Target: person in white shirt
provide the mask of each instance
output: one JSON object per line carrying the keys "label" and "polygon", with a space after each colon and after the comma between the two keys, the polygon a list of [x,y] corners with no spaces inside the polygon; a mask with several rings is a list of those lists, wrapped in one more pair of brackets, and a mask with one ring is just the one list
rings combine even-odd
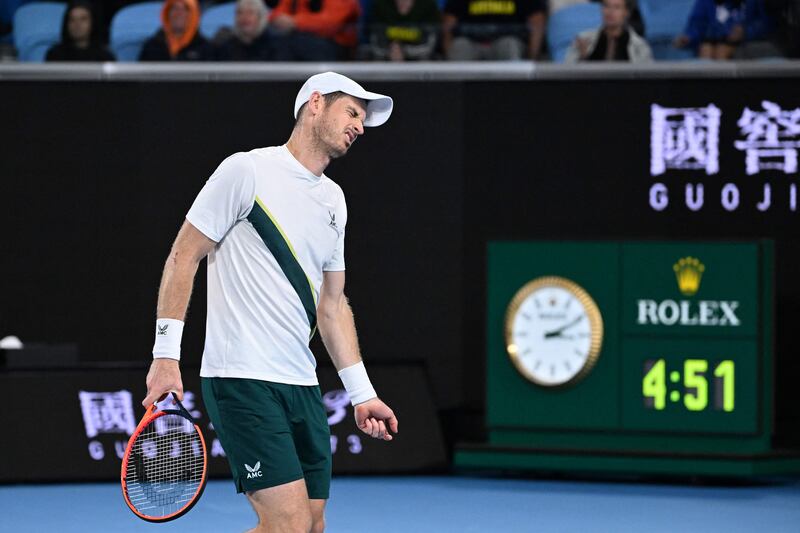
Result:
{"label": "person in white shirt", "polygon": [[284,146],[263,148],[232,155],[220,165],[197,196],[176,239],[164,269],[158,297],[156,336],[144,405],[150,405],[172,390],[181,398],[183,390],[179,367],[181,334],[198,262],[208,256],[208,302],[206,339],[200,374],[206,406],[231,467],[238,492],[245,492],[260,520],[253,532],[320,532],[324,530],[324,508],[329,495],[331,469],[330,434],[315,371],[316,363],[308,345],[317,328],[350,397],[359,430],[375,438],[391,441],[399,423],[391,409],[376,396],[361,359],[352,311],[345,296],[344,236],[347,212],[342,189],[323,174],[331,159],[344,156],[366,126],[379,126],[389,119],[393,106],[392,98],[367,91],[345,76],[328,72],[309,77],[295,100],[296,125],[288,141]]}

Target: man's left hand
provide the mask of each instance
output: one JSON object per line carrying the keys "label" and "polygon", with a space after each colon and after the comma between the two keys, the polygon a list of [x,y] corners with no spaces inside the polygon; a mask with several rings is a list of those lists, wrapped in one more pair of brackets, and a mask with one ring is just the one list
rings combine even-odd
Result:
{"label": "man's left hand", "polygon": [[393,438],[389,431],[390,429],[392,433],[398,433],[398,421],[393,412],[384,402],[377,398],[373,398],[365,402],[358,404],[354,407],[356,424],[361,431],[375,438],[387,441],[391,441]]}

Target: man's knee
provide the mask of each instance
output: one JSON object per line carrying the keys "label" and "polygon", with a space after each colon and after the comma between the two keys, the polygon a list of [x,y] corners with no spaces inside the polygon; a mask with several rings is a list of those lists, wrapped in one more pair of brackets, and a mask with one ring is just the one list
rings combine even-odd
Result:
{"label": "man's knee", "polygon": [[310,509],[312,518],[312,524],[311,533],[323,533],[325,528],[324,509],[324,502],[320,505],[318,500],[312,500]]}
{"label": "man's knee", "polygon": [[248,498],[253,506],[259,518],[259,526],[255,530],[271,533],[308,533],[312,530],[313,516],[307,495],[305,484],[303,480],[299,480],[287,484],[247,493]]}
{"label": "man's knee", "polygon": [[315,517],[312,524],[311,533],[323,533],[325,528],[325,522],[324,517]]}
{"label": "man's knee", "polygon": [[267,531],[278,533],[307,533],[311,531],[318,531],[312,528],[314,524],[310,511],[304,512],[298,509],[293,512],[279,513],[273,516],[266,517],[266,521]]}

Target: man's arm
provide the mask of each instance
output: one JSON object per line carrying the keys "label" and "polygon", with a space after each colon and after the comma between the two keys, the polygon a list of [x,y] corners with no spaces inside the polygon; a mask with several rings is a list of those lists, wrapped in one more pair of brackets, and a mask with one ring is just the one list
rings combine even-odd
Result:
{"label": "man's arm", "polygon": [[[208,238],[190,223],[185,221],[177,236],[165,265],[160,285],[157,308],[157,318],[184,321],[192,290],[195,275],[200,261],[207,256],[217,243]],[[181,400],[183,396],[183,389],[178,360],[169,358],[154,358],[146,379],[147,394],[142,404],[147,407],[157,401],[168,392],[175,391]]]}
{"label": "man's arm", "polygon": [[442,19],[442,50],[446,59],[449,59],[449,54],[453,39],[453,34],[458,23],[458,19],[455,15],[448,13],[444,13]]}
{"label": "man's arm", "polygon": [[[344,271],[324,272],[318,307],[318,327],[325,346],[337,370],[342,376],[342,371],[349,372],[362,363],[352,311],[344,294],[345,276]],[[377,438],[389,441],[393,438],[386,427],[396,434],[398,430],[398,421],[391,409],[376,396],[354,405],[355,416],[357,425],[363,432]],[[368,380],[364,372],[363,378]]]}
{"label": "man's arm", "polygon": [[528,58],[532,60],[538,60],[540,56],[545,34],[547,15],[546,11],[538,11],[531,14],[528,18],[529,35],[528,48]]}

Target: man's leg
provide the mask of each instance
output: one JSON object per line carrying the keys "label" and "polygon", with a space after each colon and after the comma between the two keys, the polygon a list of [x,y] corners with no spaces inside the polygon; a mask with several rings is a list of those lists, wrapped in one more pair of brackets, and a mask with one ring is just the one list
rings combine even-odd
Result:
{"label": "man's leg", "polygon": [[330,487],[332,466],[330,429],[328,424],[327,413],[318,386],[310,387],[296,386],[293,394],[292,430],[297,453],[303,469],[312,520],[311,533],[322,533],[325,528],[324,512],[326,503],[330,495]]}
{"label": "man's leg", "polygon": [[245,493],[258,516],[259,524],[247,533],[309,533],[312,529],[313,522],[312,509],[308,496],[305,481],[301,479],[289,483]]}
{"label": "man's leg", "polygon": [[454,38],[451,44],[447,59],[453,61],[471,61],[480,59],[479,45],[473,42],[467,37],[460,36]]}
{"label": "man's leg", "polygon": [[698,51],[698,58],[711,60],[714,59],[714,45],[710,43],[704,43],[699,46]]}
{"label": "man's leg", "polygon": [[736,50],[736,47],[726,43],[719,43],[716,47],[714,53],[714,59],[719,60],[731,60]]}
{"label": "man's leg", "polygon": [[512,36],[504,36],[495,40],[491,46],[491,60],[519,60],[523,58],[524,52],[524,43],[518,37]]}
{"label": "man's leg", "polygon": [[321,499],[311,499],[310,504],[312,519],[312,524],[311,533],[323,533],[325,528],[324,510],[327,500]]}

